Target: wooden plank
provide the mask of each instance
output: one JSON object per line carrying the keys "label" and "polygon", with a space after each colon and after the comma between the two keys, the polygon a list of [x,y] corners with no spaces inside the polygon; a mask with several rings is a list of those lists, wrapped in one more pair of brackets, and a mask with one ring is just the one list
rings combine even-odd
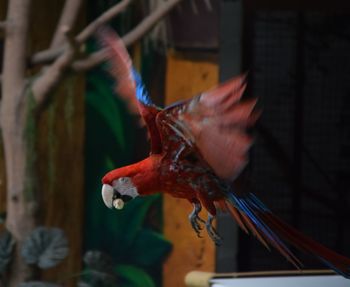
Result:
{"label": "wooden plank", "polygon": [[[5,166],[4,155],[2,139],[0,139],[0,216],[3,215],[6,210],[6,184],[5,179],[6,181]],[[0,0],[0,21],[4,20],[6,16],[7,4],[8,3],[4,0]],[[2,35],[0,33],[0,56],[2,53],[2,41],[4,40],[1,40]],[[0,220],[0,233],[4,226],[1,222],[1,218]],[[2,67],[2,62],[0,57],[0,67]],[[1,73],[1,68],[0,70],[0,75]]]}
{"label": "wooden plank", "polygon": [[[171,196],[166,195],[163,202],[164,222],[164,231],[165,235],[173,244],[173,251],[165,263],[163,270],[163,287],[175,287],[184,286],[184,279],[186,274],[193,270],[214,271],[215,267],[215,244],[208,238],[207,234],[203,231],[203,238],[198,238],[188,222],[188,215],[192,210],[191,204],[185,200],[172,198]],[[208,58],[205,54],[203,59],[190,60],[170,52],[167,61],[166,86],[166,104],[189,98],[218,84],[218,66],[215,61],[208,61]]]}
{"label": "wooden plank", "polygon": [[[220,9],[221,13],[220,22],[220,48],[219,55],[220,77],[220,82],[223,82],[241,73],[242,67],[242,43],[243,37],[242,28],[242,0],[238,1],[221,1],[221,5]],[[238,267],[237,260],[239,232],[237,225],[229,213],[219,213],[217,217],[217,228],[218,232],[224,239],[222,245],[217,249],[216,258],[216,272],[230,272],[237,271]]]}
{"label": "wooden plank", "polygon": [[0,232],[3,230],[4,226],[4,222],[3,220],[5,215],[6,209],[6,178],[5,167],[4,154],[2,140],[0,140]]}

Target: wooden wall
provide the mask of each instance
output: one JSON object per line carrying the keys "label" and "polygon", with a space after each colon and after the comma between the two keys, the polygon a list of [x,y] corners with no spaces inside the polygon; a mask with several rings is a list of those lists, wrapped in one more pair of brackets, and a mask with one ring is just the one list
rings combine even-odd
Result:
{"label": "wooden wall", "polygon": [[[63,228],[69,240],[70,251],[68,258],[58,266],[45,272],[44,276],[47,281],[56,281],[80,271],[82,257],[81,252],[82,240],[83,206],[84,202],[83,197],[84,191],[83,187],[84,163],[83,153],[84,147],[84,103],[85,83],[83,75],[69,75],[54,94],[54,101],[48,105],[40,119],[37,128],[37,145],[38,149],[37,160],[37,168],[39,180],[38,186],[42,202],[42,208],[40,212],[40,223],[46,226]],[[33,2],[29,54],[47,48],[53,34],[64,1],[58,0],[38,0]],[[0,212],[5,211],[5,172],[3,166],[3,153],[0,151]],[[5,18],[5,0],[0,0],[0,20]],[[84,23],[84,8],[82,10],[79,23],[80,28]],[[67,286],[76,286],[72,281]]]}
{"label": "wooden wall", "polygon": [[[173,246],[173,250],[170,256],[165,263],[163,270],[163,287],[179,287],[184,286],[184,278],[187,273],[193,270],[214,271],[215,267],[215,245],[208,237],[205,231],[202,232],[204,238],[198,238],[188,222],[188,215],[192,210],[192,206],[188,201],[181,199],[176,199],[166,195],[164,199],[163,209],[164,213],[164,231],[166,238],[172,242]],[[166,104],[189,98],[218,84],[218,67],[216,58],[211,55],[198,53],[195,55],[189,55],[170,53],[167,59],[166,88]],[[202,217],[206,218],[206,214],[203,212]]]}
{"label": "wooden wall", "polygon": [[[5,177],[5,167],[3,149],[2,138],[0,138],[0,216],[4,215],[6,203],[6,195],[5,190],[6,186]],[[6,12],[7,6],[5,1],[4,0],[0,0],[0,21],[4,20],[6,16]],[[0,73],[1,75],[2,64],[0,61]],[[0,231],[2,230],[3,226],[4,225],[0,223]],[[0,34],[0,40],[1,42],[1,37],[4,36]],[[0,49],[0,54],[2,50],[3,49]]]}

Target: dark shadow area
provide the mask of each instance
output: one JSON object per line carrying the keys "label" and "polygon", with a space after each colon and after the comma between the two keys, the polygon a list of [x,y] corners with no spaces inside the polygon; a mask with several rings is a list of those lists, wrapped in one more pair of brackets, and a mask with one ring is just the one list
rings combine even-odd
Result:
{"label": "dark shadow area", "polygon": [[[258,98],[263,111],[261,119],[256,129],[256,143],[251,153],[251,164],[249,170],[250,190],[256,194],[281,218],[324,245],[346,256],[350,256],[350,248],[347,243],[350,239],[350,230],[347,223],[349,217],[350,153],[350,29],[348,3],[338,1],[327,4],[330,8],[325,10],[325,4],[320,2],[304,6],[299,3],[279,5],[272,1],[264,1],[256,5],[250,1],[246,1],[244,44],[244,63],[250,70],[251,82],[250,95]],[[276,252],[269,252],[253,238],[239,232],[238,271],[295,269]],[[303,253],[295,252],[307,269],[325,268],[317,260]]]}

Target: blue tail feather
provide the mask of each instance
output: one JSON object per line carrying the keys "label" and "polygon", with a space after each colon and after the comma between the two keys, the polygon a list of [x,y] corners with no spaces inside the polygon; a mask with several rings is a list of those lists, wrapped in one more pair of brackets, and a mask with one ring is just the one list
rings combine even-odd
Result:
{"label": "blue tail feather", "polygon": [[256,227],[264,236],[269,241],[271,245],[276,246],[285,252],[285,254],[289,256],[288,260],[298,267],[300,266],[300,262],[298,260],[276,233],[272,231],[270,227],[260,218],[256,214],[254,210],[262,212],[269,212],[268,208],[260,201],[256,200],[256,198],[253,194],[249,193],[244,197],[239,198],[231,192],[227,194],[229,201],[240,211],[247,215],[252,222],[253,222]]}
{"label": "blue tail feather", "polygon": [[298,268],[303,265],[284,243],[287,242],[301,250],[314,255],[328,267],[346,278],[350,279],[350,259],[336,253],[304,235],[275,216],[271,212],[254,194],[249,193],[243,196],[237,196],[232,192],[228,192],[225,194],[228,201],[240,212],[247,216],[256,229],[266,239],[268,243],[275,247],[279,251],[292,263]]}

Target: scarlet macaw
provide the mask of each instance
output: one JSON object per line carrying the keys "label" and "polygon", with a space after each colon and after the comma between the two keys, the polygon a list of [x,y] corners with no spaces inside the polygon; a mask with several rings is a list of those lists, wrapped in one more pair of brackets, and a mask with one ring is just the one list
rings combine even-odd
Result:
{"label": "scarlet macaw", "polygon": [[[238,194],[233,190],[232,183],[247,163],[247,152],[252,144],[252,140],[245,130],[254,124],[259,115],[254,109],[257,100],[240,100],[246,87],[245,75],[238,76],[215,88],[186,101],[179,102],[162,109],[154,105],[143,85],[140,77],[133,67],[127,51],[119,37],[105,28],[99,35],[102,43],[108,50],[108,57],[111,64],[111,73],[117,81],[116,92],[126,100],[131,111],[138,111],[147,127],[151,144],[151,152],[147,158],[137,163],[110,171],[103,178],[102,196],[106,207],[122,209],[125,203],[138,196],[144,196],[159,192],[165,192],[175,197],[187,199],[194,207],[189,216],[190,223],[198,236],[204,223],[209,236],[216,244],[220,244],[221,239],[212,224],[217,212],[217,208],[229,212],[243,230],[247,233],[251,232],[266,247],[272,246],[280,252],[286,259],[299,268],[302,264],[286,245],[284,241],[304,251],[315,255],[329,267],[345,277],[350,278],[350,260],[332,251],[304,235],[278,218],[252,193]],[[205,222],[199,215],[203,206],[208,212],[208,218]]]}

